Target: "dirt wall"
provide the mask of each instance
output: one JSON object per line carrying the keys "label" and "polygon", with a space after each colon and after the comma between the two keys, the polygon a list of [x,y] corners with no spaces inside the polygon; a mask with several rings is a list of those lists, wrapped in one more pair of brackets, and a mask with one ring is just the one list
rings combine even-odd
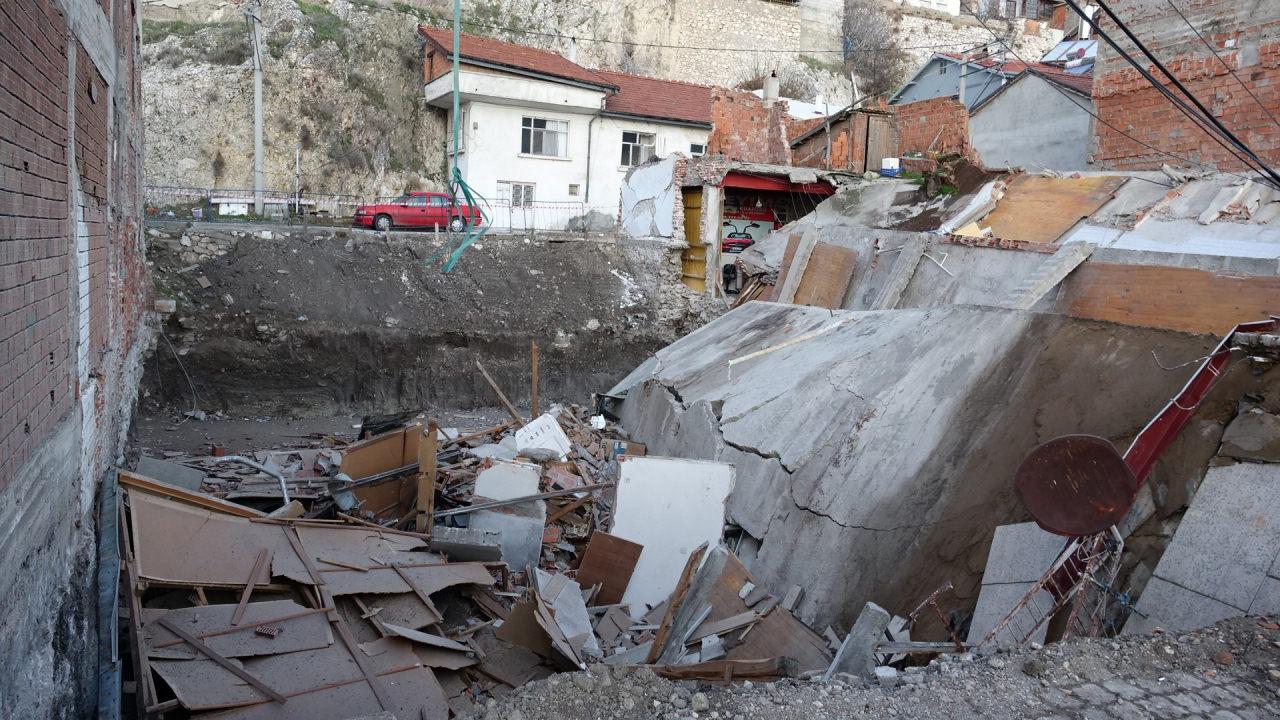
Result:
{"label": "dirt wall", "polygon": [[446,240],[431,233],[393,233],[389,238],[367,231],[172,224],[150,228],[159,294],[173,299],[176,307],[164,326],[174,350],[162,344],[148,366],[146,389],[152,403],[180,408],[192,404],[184,367],[206,412],[308,415],[344,410],[385,411],[432,406],[458,408],[493,405],[496,399],[475,368],[478,358],[516,403],[528,397],[530,340],[539,343],[542,399],[585,401],[591,391],[604,390],[652,352],[698,325],[715,312],[704,296],[694,295],[679,285],[678,252],[658,242],[618,241],[611,236],[487,237],[468,249],[452,273],[444,275],[438,265]]}

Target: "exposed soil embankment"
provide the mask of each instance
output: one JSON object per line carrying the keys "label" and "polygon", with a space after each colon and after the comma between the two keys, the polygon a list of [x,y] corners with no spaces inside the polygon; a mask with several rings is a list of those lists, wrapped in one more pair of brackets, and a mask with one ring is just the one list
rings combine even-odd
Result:
{"label": "exposed soil embankment", "polygon": [[159,296],[174,299],[178,307],[163,326],[182,364],[162,340],[147,369],[148,399],[160,405],[189,406],[191,393],[182,369],[189,375],[204,411],[304,415],[349,410],[365,411],[493,405],[496,399],[474,366],[479,359],[515,403],[528,398],[530,340],[539,343],[542,399],[576,399],[606,388],[657,349],[696,326],[709,310],[705,301],[682,290],[669,248],[658,243],[617,242],[611,237],[548,240],[518,237],[487,237],[468,250],[452,273],[442,274],[438,261],[446,239],[427,233],[397,233],[388,240],[366,231],[175,225],[153,227],[148,234]]}

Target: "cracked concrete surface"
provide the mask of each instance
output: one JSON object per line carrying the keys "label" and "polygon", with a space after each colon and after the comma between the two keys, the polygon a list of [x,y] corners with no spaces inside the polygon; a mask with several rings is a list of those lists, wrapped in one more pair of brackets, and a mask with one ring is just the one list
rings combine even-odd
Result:
{"label": "cracked concrete surface", "polygon": [[[1185,381],[1191,367],[1170,373],[1157,368],[1150,353],[1196,358],[1212,345],[1212,338],[1078,320],[1056,315],[968,306],[874,312],[835,311],[840,326],[801,342],[784,344],[833,323],[832,311],[754,301],[703,327],[657,353],[613,390],[628,395],[621,408],[622,423],[654,454],[708,459],[735,464],[738,482],[728,504],[729,519],[763,542],[751,571],[775,592],[797,583],[807,590],[799,614],[819,626],[849,627],[858,608],[869,599],[903,615],[947,579],[957,586],[952,606],[971,610],[995,526],[1028,519],[1012,492],[1012,474],[1024,455],[1036,445],[1061,434],[1087,432],[1108,438],[1121,447]],[[1225,379],[1197,417],[1224,423],[1252,377],[1238,369]],[[1169,454],[1184,466],[1204,469],[1214,451],[1203,443],[1179,440]],[[1184,474],[1156,471],[1156,482]]]}

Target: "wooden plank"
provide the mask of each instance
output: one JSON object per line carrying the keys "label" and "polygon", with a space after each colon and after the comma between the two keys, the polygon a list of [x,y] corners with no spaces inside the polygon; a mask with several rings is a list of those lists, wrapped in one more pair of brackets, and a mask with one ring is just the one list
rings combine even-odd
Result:
{"label": "wooden plank", "polygon": [[192,646],[222,667],[248,683],[253,687],[277,702],[286,703],[286,698],[268,685],[218,653],[214,651],[201,641],[190,635],[166,618],[161,617],[157,622],[168,631]]}
{"label": "wooden plank", "polygon": [[817,243],[818,232],[813,228],[807,228],[800,238],[793,255],[790,264],[786,266],[785,275],[780,274],[776,296],[776,301],[782,303],[793,303],[802,280],[807,270]]}
{"label": "wooden plank", "polygon": [[417,514],[415,527],[416,531],[429,536],[433,525],[432,518],[438,469],[437,465],[438,437],[439,430],[436,421],[428,421],[423,437],[419,441],[418,457],[419,471],[417,478],[416,505]]}
{"label": "wooden plank", "polygon": [[486,370],[481,362],[477,359],[474,363],[504,408],[512,418],[517,427],[521,427],[525,424],[522,416],[518,413],[514,406]]}
{"label": "wooden plank", "polygon": [[675,588],[667,602],[667,608],[659,625],[649,654],[645,661],[645,665],[653,663],[661,652],[671,631],[672,624],[692,581],[694,574],[699,567],[708,549],[707,543],[703,543],[692,551],[688,559]]}
{"label": "wooden plank", "polygon": [[1235,276],[1188,268],[1108,264],[1090,261],[1075,270],[1064,282],[1056,303],[1056,311],[1076,317],[1104,320],[1118,323],[1222,336],[1240,322],[1266,318],[1280,307],[1280,276]]}
{"label": "wooden plank", "polygon": [[761,614],[753,611],[748,611],[740,614],[712,622],[705,622],[698,627],[686,642],[686,645],[695,643],[706,637],[724,634],[753,624],[761,618]]}
{"label": "wooden plank", "polygon": [[601,588],[596,598],[596,604],[611,605],[621,602],[643,549],[643,545],[599,531],[592,534],[578,571],[578,583],[588,587],[599,584]]}
{"label": "wooden plank", "polygon": [[133,489],[164,497],[173,500],[240,517],[253,518],[266,517],[266,513],[200,493],[196,493],[163,483],[119,468],[117,474],[120,484]]}
{"label": "wooden plank", "polygon": [[1090,216],[1113,197],[1116,191],[1126,182],[1126,178],[1110,176],[1092,176],[1076,178],[1055,178],[1024,174],[1010,181],[1004,196],[997,204],[996,209],[977,223],[983,228],[990,228],[994,237],[1031,242],[1053,243],[1079,221]]}
{"label": "wooden plank", "polygon": [[656,666],[652,668],[654,673],[665,678],[676,680],[698,680],[727,682],[736,679],[777,679],[788,675],[785,660],[781,658],[747,660],[728,660],[724,659],[686,665],[672,666]]}
{"label": "wooden plank", "polygon": [[588,495],[577,499],[560,508],[548,517],[545,524],[549,526],[553,524],[561,518],[594,499]]}
{"label": "wooden plank", "polygon": [[233,615],[231,625],[238,626],[241,622],[250,597],[255,586],[256,580],[260,575],[265,567],[269,567],[271,552],[269,548],[263,548],[260,552],[241,596],[237,607]]}
{"label": "wooden plank", "polygon": [[818,242],[814,247],[808,264],[795,293],[794,304],[840,310],[855,267],[856,253],[851,249],[826,243]]}
{"label": "wooden plank", "polygon": [[401,467],[405,464],[403,460],[405,441],[406,427],[353,443],[342,450],[341,471],[353,479],[357,480]]}

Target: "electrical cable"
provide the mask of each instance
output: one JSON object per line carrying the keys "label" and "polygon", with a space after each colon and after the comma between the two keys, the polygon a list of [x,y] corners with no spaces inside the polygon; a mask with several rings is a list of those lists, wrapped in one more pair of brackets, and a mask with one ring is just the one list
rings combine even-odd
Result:
{"label": "electrical cable", "polygon": [[[1027,67],[1027,72],[1042,78],[1056,91],[1083,111],[1108,128],[1136,143],[1158,154],[1192,165],[1224,174],[1248,180],[1255,179],[1248,176],[1228,171],[1220,171],[1213,166],[1164,150],[1137,138],[1104,119],[1093,110],[1081,103],[1049,76],[1036,70],[1013,49],[1007,47],[1008,51],[1012,54]],[[973,13],[972,9],[967,7],[967,3],[962,3],[970,13],[993,37],[997,42],[1003,42],[995,31],[988,25],[984,19]]]}
{"label": "electrical cable", "polygon": [[[1100,8],[1128,38],[1203,114],[1197,114],[1126,51],[1098,25],[1094,18],[1086,17],[1075,0],[1065,0],[1068,5],[1081,16],[1108,45],[1132,66],[1156,89],[1173,103],[1176,108],[1209,134],[1215,141],[1249,168],[1269,178],[1272,185],[1280,189],[1280,175],[1272,169],[1250,148],[1222,124],[1164,65],[1129,29],[1103,0],[1097,0]],[[1228,142],[1238,148],[1239,152],[1233,151]]]}
{"label": "electrical cable", "polygon": [[1234,70],[1218,52],[1216,48],[1210,43],[1171,0],[1166,0],[1167,3],[1217,59],[1223,66],[1276,125],[1280,127],[1280,120],[1271,111],[1256,95],[1244,81],[1238,76]]}

